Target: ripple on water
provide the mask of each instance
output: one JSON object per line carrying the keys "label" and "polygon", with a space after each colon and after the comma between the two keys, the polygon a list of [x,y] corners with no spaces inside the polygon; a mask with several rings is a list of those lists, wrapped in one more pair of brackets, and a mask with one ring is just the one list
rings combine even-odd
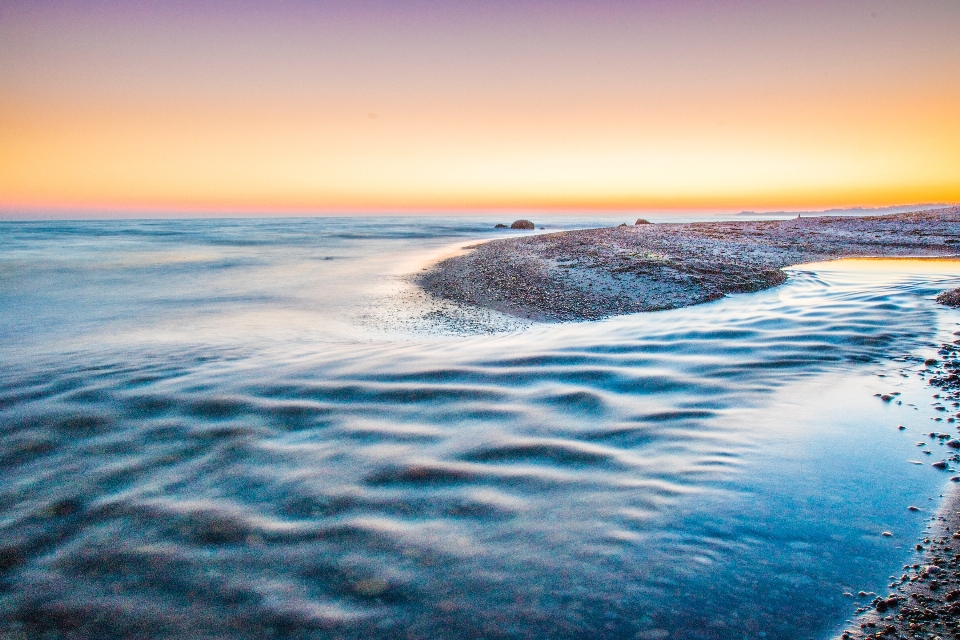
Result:
{"label": "ripple on water", "polygon": [[[883,497],[828,519],[833,499],[853,496],[845,485],[818,487],[811,479],[838,474],[837,453],[817,448],[824,432],[856,432],[837,446],[864,465],[860,430],[836,417],[795,418],[810,407],[782,390],[832,372],[852,380],[865,362],[885,368],[888,355],[916,352],[932,333],[937,311],[919,294],[931,286],[922,278],[866,282],[839,274],[798,273],[783,288],[690,309],[575,325],[540,326],[512,335],[303,346],[299,341],[278,350],[210,346],[79,352],[5,371],[0,379],[0,627],[68,631],[78,637],[522,638],[743,638],[787,638],[828,629],[830,618],[847,614],[839,582],[882,576],[864,532]],[[778,432],[778,424],[795,419],[802,428]]]}

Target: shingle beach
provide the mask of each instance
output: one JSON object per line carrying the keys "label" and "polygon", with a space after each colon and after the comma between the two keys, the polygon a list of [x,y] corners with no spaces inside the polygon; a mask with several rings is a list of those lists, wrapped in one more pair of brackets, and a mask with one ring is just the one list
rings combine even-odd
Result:
{"label": "shingle beach", "polygon": [[726,294],[758,291],[781,284],[787,278],[782,267],[843,257],[960,256],[960,206],[898,215],[861,217],[812,217],[774,221],[746,221],[670,224],[642,224],[499,239],[471,247],[469,252],[440,262],[420,275],[417,283],[430,294],[449,301],[492,309],[514,316],[542,321],[594,320],[622,314],[678,308],[718,299]]}

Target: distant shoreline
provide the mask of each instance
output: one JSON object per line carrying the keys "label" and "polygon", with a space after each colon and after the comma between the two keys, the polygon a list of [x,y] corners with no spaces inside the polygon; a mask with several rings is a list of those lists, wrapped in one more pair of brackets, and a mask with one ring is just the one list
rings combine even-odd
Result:
{"label": "distant shoreline", "polygon": [[796,211],[768,211],[764,212],[742,211],[734,215],[747,217],[796,216],[852,216],[859,217],[938,210],[951,208],[958,205],[942,203],[930,203],[924,204],[899,206],[877,207],[873,208],[869,207],[836,208],[824,210]]}
{"label": "distant shoreline", "polygon": [[728,294],[760,291],[785,282],[784,266],[849,257],[931,257],[960,256],[960,206],[881,216],[824,216],[771,221],[743,220],[717,222],[645,224],[534,235],[495,240],[468,247],[472,251],[439,262],[416,277],[416,282],[427,292],[441,299],[494,310],[525,319],[548,322],[595,320],[618,315],[685,307],[718,299]]}

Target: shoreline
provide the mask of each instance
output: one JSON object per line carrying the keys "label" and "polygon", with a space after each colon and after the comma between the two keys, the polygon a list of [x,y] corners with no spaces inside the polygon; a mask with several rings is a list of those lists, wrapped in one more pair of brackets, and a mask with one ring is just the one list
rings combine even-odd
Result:
{"label": "shoreline", "polygon": [[[960,638],[960,475],[953,475],[946,495],[941,494],[941,502],[927,529],[915,545],[915,551],[921,555],[918,561],[902,566],[901,576],[891,575],[887,594],[868,594],[863,592],[848,595],[862,599],[874,596],[870,602],[857,608],[854,617],[849,620],[842,631],[834,636],[834,640],[876,640],[885,638],[915,640],[922,638]],[[954,344],[942,343],[938,352],[940,359],[928,359],[924,364],[931,375],[927,383],[938,392],[933,397],[945,401],[960,402],[960,348],[958,339]],[[944,446],[945,459],[932,465],[943,470],[951,469],[949,463],[960,464],[960,441],[955,433],[929,432],[927,438]],[[960,293],[957,289],[938,295],[938,302],[952,299],[950,295]]]}
{"label": "shoreline", "polygon": [[[876,595],[869,604],[857,608],[855,615],[842,627],[842,631],[833,636],[833,640],[865,640],[894,639],[917,640],[931,638],[960,638],[960,486],[953,484],[948,494],[943,497],[940,507],[931,519],[933,526],[917,544],[917,551],[923,550],[922,558],[912,564],[903,565],[900,576],[892,576],[888,593]],[[861,592],[861,598],[873,595]]]}
{"label": "shoreline", "polygon": [[529,320],[551,322],[595,320],[623,314],[679,308],[716,300],[729,294],[754,292],[780,285],[786,280],[785,267],[852,257],[960,257],[960,206],[902,214],[858,217],[832,216],[770,221],[738,221],[647,224],[571,231],[493,240],[464,247],[470,251],[440,261],[415,276],[415,281],[426,293],[451,302],[484,308]]}
{"label": "shoreline", "polygon": [[[785,282],[784,267],[847,258],[960,258],[960,207],[886,216],[802,218],[782,221],[651,224],[565,232],[496,240],[463,248],[471,251],[440,261],[414,279],[428,293],[447,301],[493,310],[534,321],[572,321],[595,320],[622,314],[692,306],[734,293],[760,291]],[[936,639],[960,638],[960,476],[953,476],[927,529],[916,545],[913,561],[891,578],[888,592],[848,594],[859,606],[833,636],[833,640]],[[960,345],[942,344],[939,359],[925,362],[934,375],[929,381],[942,398],[960,402]],[[950,461],[960,467],[960,442],[954,434],[931,432],[928,437],[943,444]]]}

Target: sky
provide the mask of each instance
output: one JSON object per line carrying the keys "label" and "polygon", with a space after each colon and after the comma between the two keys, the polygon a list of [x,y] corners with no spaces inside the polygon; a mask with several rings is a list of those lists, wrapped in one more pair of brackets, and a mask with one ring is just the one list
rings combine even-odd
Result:
{"label": "sky", "polygon": [[785,210],[960,201],[960,3],[952,0],[582,1],[425,0],[378,2],[201,0],[136,2],[0,0],[0,210],[150,210],[314,212],[649,209]]}

